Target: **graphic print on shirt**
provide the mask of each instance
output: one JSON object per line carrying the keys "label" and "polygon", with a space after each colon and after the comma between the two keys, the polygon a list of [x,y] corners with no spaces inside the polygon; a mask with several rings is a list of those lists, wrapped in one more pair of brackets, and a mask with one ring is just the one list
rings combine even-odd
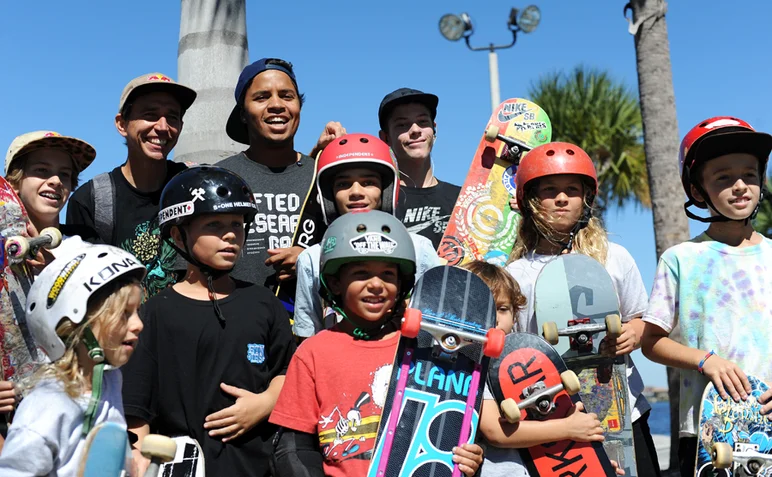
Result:
{"label": "graphic print on shirt", "polygon": [[420,206],[422,207],[408,208],[402,221],[410,233],[418,234],[428,229],[433,233],[443,235],[451,214],[441,215],[441,207],[437,206]]}
{"label": "graphic print on shirt", "polygon": [[253,222],[249,226],[243,253],[247,255],[260,254],[270,249],[291,247],[294,231],[298,223],[304,199],[295,193],[253,193],[258,211]]}
{"label": "graphic print on shirt", "polygon": [[121,248],[135,255],[147,269],[147,274],[142,283],[143,293],[143,302],[176,282],[174,267],[177,256],[176,251],[167,242],[160,239],[160,229],[156,219],[136,225],[134,237],[127,239],[121,244]]}
{"label": "graphic print on shirt", "polygon": [[370,390],[352,393],[344,392],[338,400],[339,404],[328,412],[322,414],[318,423],[320,447],[326,460],[341,461],[353,458],[365,460],[370,460],[372,455],[381,415],[385,401],[392,367],[390,363],[379,368],[371,374]]}

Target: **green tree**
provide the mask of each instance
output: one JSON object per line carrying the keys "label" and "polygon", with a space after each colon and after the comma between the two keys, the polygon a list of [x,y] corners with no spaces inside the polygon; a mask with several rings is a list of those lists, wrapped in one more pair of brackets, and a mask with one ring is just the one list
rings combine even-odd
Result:
{"label": "green tree", "polygon": [[581,147],[592,157],[598,171],[599,185],[598,205],[602,213],[612,204],[620,206],[632,203],[638,206],[650,207],[648,179],[643,148],[641,115],[637,97],[628,87],[613,80],[607,72],[578,66],[570,73],[558,72],[544,75],[530,88],[529,97],[546,111],[550,117],[553,129],[553,140],[572,143]]}
{"label": "green tree", "polygon": [[[758,213],[753,222],[754,228],[760,233],[771,239],[772,237],[772,194],[765,187],[764,198],[760,205]],[[767,178],[767,184],[772,184],[772,177]]]}

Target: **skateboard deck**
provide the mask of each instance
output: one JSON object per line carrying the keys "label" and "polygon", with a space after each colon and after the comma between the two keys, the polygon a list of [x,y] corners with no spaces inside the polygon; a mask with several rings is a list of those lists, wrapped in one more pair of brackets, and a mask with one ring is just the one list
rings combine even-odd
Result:
{"label": "skateboard deck", "polygon": [[[564,361],[551,345],[540,337],[529,333],[515,333],[507,335],[503,352],[499,358],[491,360],[488,379],[490,390],[496,400],[502,407],[502,416],[511,421],[559,419],[565,417],[580,399],[575,394],[579,386],[576,375],[568,370]],[[575,475],[610,476],[615,474],[601,443],[595,442],[591,443],[566,440],[519,450],[531,476]],[[509,408],[504,402],[511,399],[519,405],[515,409]]]}
{"label": "skateboard deck", "polygon": [[[772,423],[760,413],[761,405],[757,400],[769,387],[753,375],[747,375],[753,390],[746,401],[736,402],[732,399],[724,400],[720,397],[713,384],[709,383],[704,391],[701,404],[698,431],[698,443],[695,470],[695,477],[716,476],[772,476]],[[714,466],[712,455],[717,459]]]}
{"label": "skateboard deck", "polygon": [[509,196],[516,194],[514,177],[521,158],[528,151],[551,140],[551,124],[548,116],[538,105],[525,99],[511,98],[501,103],[492,114],[475,153],[470,167],[440,244],[438,254],[452,265],[459,265],[475,260],[484,260],[501,265],[505,264],[515,242],[519,213],[509,207]]}
{"label": "skateboard deck", "polygon": [[609,458],[618,462],[627,476],[637,476],[635,460],[630,402],[627,380],[627,357],[600,356],[598,349],[607,332],[619,334],[621,329],[619,317],[619,302],[613,282],[604,266],[592,258],[581,254],[565,254],[546,264],[538,276],[535,286],[535,312],[537,325],[548,342],[552,343],[569,368],[576,373],[580,381],[579,395],[587,411],[597,414],[605,435],[604,448]]}
{"label": "skateboard deck", "polygon": [[[496,313],[495,302],[488,286],[471,272],[450,266],[439,266],[426,271],[416,285],[405,317],[376,441],[375,449],[368,476],[411,476],[432,477],[461,475],[452,461],[452,448],[466,442],[474,442],[478,424],[483,389],[490,355],[496,355],[495,346],[503,347],[503,331],[488,332],[495,325]],[[416,326],[416,321],[420,322],[420,331]],[[439,336],[442,344],[434,337]]]}
{"label": "skateboard deck", "polygon": [[171,439],[176,443],[176,452],[173,459],[161,464],[156,477],[205,477],[205,464],[204,455],[199,443],[195,439],[188,436],[178,436]]}
{"label": "skateboard deck", "polygon": [[91,430],[87,436],[82,458],[79,464],[77,473],[78,477],[120,477],[125,475],[126,464],[129,454],[128,434],[126,428],[114,422],[106,422],[98,425]]}
{"label": "skateboard deck", "polygon": [[[321,242],[327,227],[324,221],[320,202],[317,197],[316,180],[316,173],[307,192],[301,209],[299,219],[294,231],[291,246],[299,246],[305,249]],[[275,294],[282,302],[290,317],[290,326],[294,325],[294,318],[296,279],[277,284]],[[307,165],[316,168],[315,163]]]}
{"label": "skateboard deck", "polygon": [[28,216],[21,201],[5,178],[0,177],[0,246],[0,299],[0,354],[3,380],[18,382],[32,374],[45,357],[44,352],[37,346],[27,325],[25,311],[27,293],[31,285],[32,275],[24,262],[23,257],[14,256],[13,242],[27,236]]}

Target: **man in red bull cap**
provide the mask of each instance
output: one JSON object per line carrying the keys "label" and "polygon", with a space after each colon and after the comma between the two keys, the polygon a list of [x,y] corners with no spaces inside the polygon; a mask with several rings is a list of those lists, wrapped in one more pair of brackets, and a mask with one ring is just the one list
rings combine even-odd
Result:
{"label": "man in red bull cap", "polygon": [[81,237],[85,240],[117,246],[130,252],[140,259],[149,270],[143,284],[146,298],[176,282],[175,266],[176,254],[168,244],[159,240],[159,229],[156,218],[161,193],[166,183],[187,166],[166,159],[176,144],[183,127],[183,115],[196,99],[196,92],[161,73],[148,73],[131,80],[122,91],[115,120],[116,129],[125,140],[128,155],[124,164],[87,182],[75,191],[68,204],[66,223],[79,226],[79,230],[88,230]]}

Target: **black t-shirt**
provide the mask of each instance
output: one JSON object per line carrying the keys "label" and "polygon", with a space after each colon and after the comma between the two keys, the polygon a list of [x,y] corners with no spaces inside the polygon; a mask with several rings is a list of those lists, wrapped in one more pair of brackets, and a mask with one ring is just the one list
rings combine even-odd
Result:
{"label": "black t-shirt", "polygon": [[128,182],[118,166],[109,173],[115,186],[115,211],[112,237],[108,240],[100,239],[96,231],[94,216],[93,180],[88,181],[76,190],[68,202],[66,218],[66,223],[84,240],[95,243],[105,243],[120,247],[134,254],[146,267],[148,272],[143,284],[146,298],[152,296],[176,282],[177,277],[174,270],[180,268],[175,250],[165,241],[161,241],[157,217],[162,190],[172,177],[186,168],[185,164],[167,161],[167,175],[160,190],[148,193],[139,191]]}
{"label": "black t-shirt", "polygon": [[435,249],[437,250],[448,223],[460,191],[460,187],[438,180],[438,184],[431,187],[419,188],[400,186],[400,198],[397,210],[397,216],[411,233],[421,235],[430,239]]}
{"label": "black t-shirt", "polygon": [[254,222],[249,226],[244,246],[231,276],[237,279],[259,284],[275,290],[277,284],[274,268],[266,266],[265,261],[270,257],[266,250],[291,247],[294,233],[299,221],[302,208],[315,174],[315,161],[308,156],[302,155],[299,161],[287,167],[271,168],[251,160],[243,152],[220,161],[216,165],[234,172],[241,176],[251,188],[256,200],[258,210]]}
{"label": "black t-shirt", "polygon": [[220,390],[221,382],[255,393],[264,392],[273,378],[285,373],[295,347],[286,312],[280,301],[265,288],[237,281],[236,291],[218,302],[226,321],[222,324],[216,316],[211,302],[191,299],[181,295],[172,288],[164,290],[144,304],[141,313],[144,325],[137,348],[129,363],[123,367],[123,395],[125,415],[142,419],[150,424],[151,431],[170,436],[188,435],[198,440],[204,452],[207,475],[268,476],[268,462],[273,449],[271,440],[277,429],[265,420],[237,439],[224,444],[221,440],[209,437],[203,426],[206,416],[233,405],[237,399]]}

